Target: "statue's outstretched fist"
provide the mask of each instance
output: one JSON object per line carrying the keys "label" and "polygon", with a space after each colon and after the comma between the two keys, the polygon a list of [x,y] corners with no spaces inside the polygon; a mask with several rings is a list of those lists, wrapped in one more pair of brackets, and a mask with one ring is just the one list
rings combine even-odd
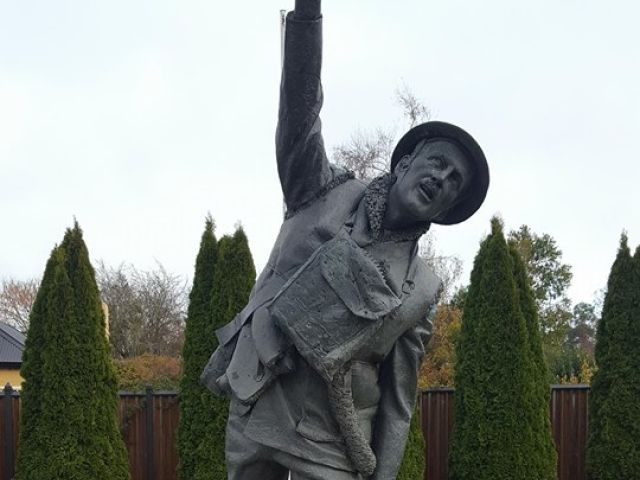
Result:
{"label": "statue's outstretched fist", "polygon": [[321,0],[296,0],[295,5],[295,14],[296,18],[303,19],[314,19],[318,18],[321,14]]}

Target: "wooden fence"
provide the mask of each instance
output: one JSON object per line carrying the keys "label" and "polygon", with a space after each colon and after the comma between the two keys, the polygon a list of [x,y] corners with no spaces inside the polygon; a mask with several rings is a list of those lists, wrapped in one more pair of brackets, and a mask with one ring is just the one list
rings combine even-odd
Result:
{"label": "wooden fence", "polygon": [[[143,393],[120,392],[119,417],[121,431],[128,451],[131,480],[177,480],[176,470],[178,462],[176,447],[176,435],[179,415],[178,394],[174,391],[154,391],[148,389]],[[588,385],[566,386],[552,386],[551,407],[551,417],[554,437],[558,454],[558,480],[581,480],[585,478],[584,467],[587,424],[587,405]],[[453,424],[453,389],[431,389],[423,392],[421,402],[422,422],[426,443],[426,465],[425,480],[445,480],[447,476],[447,459],[450,435]],[[16,449],[18,442],[20,405],[18,392],[6,387],[0,409],[0,480],[11,480],[13,476]]]}
{"label": "wooden fence", "polygon": [[[178,460],[176,446],[176,437],[179,416],[178,395],[176,391],[153,391],[149,388],[144,392],[121,392],[118,413],[121,432],[127,448],[131,480],[176,480]],[[15,390],[5,387],[0,413],[0,480],[13,480],[15,457],[18,442],[20,406],[19,395]]]}
{"label": "wooden fence", "polygon": [[174,391],[154,391],[147,389],[145,393],[120,392],[119,418],[121,431],[129,454],[129,464],[131,476],[131,480],[177,480],[176,470],[178,463],[176,444],[179,415],[178,394]]}
{"label": "wooden fence", "polygon": [[[585,476],[585,458],[587,431],[587,404],[589,385],[553,385],[551,393],[550,412],[553,435],[558,455],[558,480],[583,480]],[[454,389],[428,389],[423,392],[421,400],[422,422],[426,445],[426,465],[425,480],[447,480],[447,461],[450,437],[454,420],[453,401]]]}

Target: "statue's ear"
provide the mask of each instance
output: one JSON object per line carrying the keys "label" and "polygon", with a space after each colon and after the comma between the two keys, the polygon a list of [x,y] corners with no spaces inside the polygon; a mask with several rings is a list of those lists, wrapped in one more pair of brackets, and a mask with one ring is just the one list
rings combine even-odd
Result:
{"label": "statue's ear", "polygon": [[400,173],[401,172],[405,172],[409,167],[411,163],[411,156],[409,155],[404,155],[398,162],[394,170],[394,172]]}

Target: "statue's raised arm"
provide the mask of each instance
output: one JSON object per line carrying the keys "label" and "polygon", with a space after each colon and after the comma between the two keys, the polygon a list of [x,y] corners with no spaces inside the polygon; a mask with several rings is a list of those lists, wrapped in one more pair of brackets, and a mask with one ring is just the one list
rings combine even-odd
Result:
{"label": "statue's raised arm", "polygon": [[332,180],[333,174],[328,162],[321,132],[321,122],[319,116],[323,101],[323,96],[320,76],[322,59],[322,24],[320,0],[296,0],[295,10],[287,15],[284,61],[281,81],[279,115],[276,137],[276,151],[278,170],[287,209],[292,212],[310,200],[328,183]]}

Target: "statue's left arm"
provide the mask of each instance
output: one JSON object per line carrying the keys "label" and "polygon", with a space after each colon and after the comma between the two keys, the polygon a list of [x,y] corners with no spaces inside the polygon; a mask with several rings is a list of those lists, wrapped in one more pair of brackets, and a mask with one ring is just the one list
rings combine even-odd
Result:
{"label": "statue's left arm", "polygon": [[381,364],[379,378],[381,390],[381,398],[376,419],[372,447],[377,459],[377,468],[369,480],[391,480],[395,479],[402,460],[411,420],[414,411],[416,398],[418,371],[425,351],[424,347],[431,333],[429,320],[424,322],[405,333],[396,343],[392,350]]}
{"label": "statue's left arm", "polygon": [[334,174],[326,155],[321,129],[320,112],[323,101],[321,78],[322,48],[322,21],[320,0],[296,0],[295,10],[287,15],[284,58],[281,81],[278,125],[276,135],[276,153],[279,175],[286,205],[289,210],[295,210],[312,199],[326,185],[332,181]]}

